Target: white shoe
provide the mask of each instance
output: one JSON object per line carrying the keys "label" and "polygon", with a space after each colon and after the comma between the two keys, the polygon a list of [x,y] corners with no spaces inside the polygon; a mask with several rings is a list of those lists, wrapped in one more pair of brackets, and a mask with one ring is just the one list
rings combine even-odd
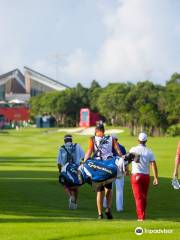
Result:
{"label": "white shoe", "polygon": [[175,179],[172,179],[172,184],[173,188],[177,190],[178,189],[180,189],[180,185],[177,178],[173,178]]}
{"label": "white shoe", "polygon": [[69,209],[73,209],[74,208],[74,204],[72,200],[72,197],[70,197],[69,200],[69,205],[68,203]]}
{"label": "white shoe", "polygon": [[69,199],[69,209],[73,210],[77,209],[77,203],[76,205],[74,197],[71,196]]}
{"label": "white shoe", "polygon": [[117,209],[117,212],[123,212],[125,210],[121,209]]}
{"label": "white shoe", "polygon": [[74,206],[73,210],[76,210],[77,208],[77,203],[74,203],[74,204],[73,208]]}

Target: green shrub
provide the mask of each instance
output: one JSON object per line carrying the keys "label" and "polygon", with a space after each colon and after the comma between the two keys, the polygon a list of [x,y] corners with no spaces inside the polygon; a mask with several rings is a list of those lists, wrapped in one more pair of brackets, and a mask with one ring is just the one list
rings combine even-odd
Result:
{"label": "green shrub", "polygon": [[173,125],[168,128],[166,133],[167,133],[168,136],[179,136],[180,134],[180,124],[175,124],[177,125]]}

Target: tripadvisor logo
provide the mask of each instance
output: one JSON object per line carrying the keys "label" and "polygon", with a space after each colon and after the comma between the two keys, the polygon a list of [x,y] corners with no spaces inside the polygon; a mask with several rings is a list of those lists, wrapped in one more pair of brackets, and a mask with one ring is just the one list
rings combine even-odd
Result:
{"label": "tripadvisor logo", "polygon": [[140,227],[136,227],[135,232],[136,235],[149,234],[171,234],[173,233],[173,229],[148,229],[144,228],[144,229]]}
{"label": "tripadvisor logo", "polygon": [[135,232],[136,235],[142,235],[144,231],[143,228],[139,227],[136,227]]}

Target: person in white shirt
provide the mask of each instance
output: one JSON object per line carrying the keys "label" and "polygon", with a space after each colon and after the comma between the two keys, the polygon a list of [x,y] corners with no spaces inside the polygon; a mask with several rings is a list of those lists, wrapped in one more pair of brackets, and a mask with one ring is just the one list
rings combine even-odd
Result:
{"label": "person in white shirt", "polygon": [[[115,181],[116,191],[116,210],[119,212],[123,211],[123,199],[124,183],[124,175],[117,177]],[[123,155],[127,154],[126,153],[126,150],[124,146],[118,143],[118,136],[116,134],[112,134],[113,139],[115,139],[116,140]],[[103,203],[103,207],[106,208],[107,206],[107,202],[105,197],[104,196]],[[117,156],[116,152],[115,152],[113,148],[113,156]],[[113,194],[113,189],[112,192]]]}
{"label": "person in white shirt", "polygon": [[152,151],[146,147],[147,137],[148,136],[144,133],[140,133],[138,137],[139,145],[131,148],[129,152],[137,154],[141,155],[140,156],[139,164],[133,161],[132,164],[132,171],[131,182],[134,198],[135,200],[137,217],[139,221],[143,221],[145,218],[145,213],[147,202],[147,195],[149,186],[150,178],[150,173],[149,166],[151,165],[154,177],[153,185],[155,186],[158,185],[158,172],[156,163],[154,155]]}
{"label": "person in white shirt", "polygon": [[[65,135],[64,138],[64,143],[66,143],[59,148],[59,149],[57,161],[57,165],[60,173],[62,168],[66,163],[74,163],[78,165],[79,165],[81,161],[84,157],[84,153],[79,144],[73,144],[72,139],[72,135]],[[78,187],[72,187],[64,186],[64,189],[69,198],[69,208],[72,209],[77,209],[78,190]]]}

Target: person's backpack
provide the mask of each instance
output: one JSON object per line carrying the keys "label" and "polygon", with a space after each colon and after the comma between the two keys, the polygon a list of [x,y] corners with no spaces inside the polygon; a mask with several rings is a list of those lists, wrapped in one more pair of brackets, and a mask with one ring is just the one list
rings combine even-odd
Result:
{"label": "person's backpack", "polygon": [[92,140],[96,149],[94,153],[93,158],[98,158],[102,159],[103,149],[103,145],[108,143],[108,142],[110,138],[110,136],[108,135],[104,136],[103,137],[99,143],[99,144],[98,146],[95,140],[95,136],[92,137]]}
{"label": "person's backpack", "polygon": [[64,163],[75,163],[76,161],[76,144],[66,144],[62,146],[61,147],[61,156]]}

